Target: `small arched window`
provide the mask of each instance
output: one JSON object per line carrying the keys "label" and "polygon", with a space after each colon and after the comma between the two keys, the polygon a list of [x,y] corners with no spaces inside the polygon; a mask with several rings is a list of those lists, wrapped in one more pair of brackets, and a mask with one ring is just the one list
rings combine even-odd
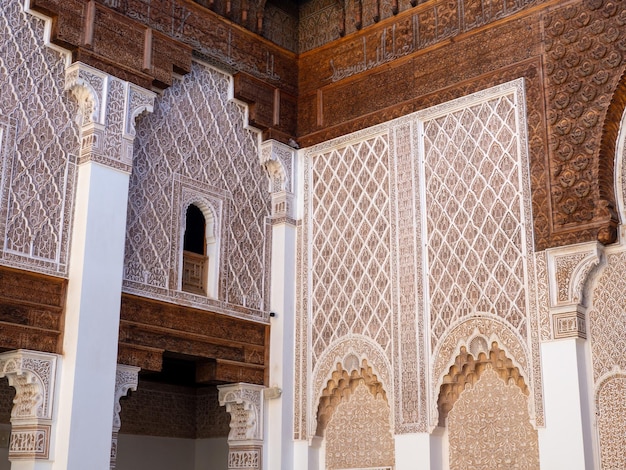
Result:
{"label": "small arched window", "polygon": [[183,244],[182,290],[193,293],[206,295],[212,293],[208,281],[208,275],[210,268],[210,260],[207,248],[207,221],[203,212],[198,206],[192,204],[186,209],[185,228]]}

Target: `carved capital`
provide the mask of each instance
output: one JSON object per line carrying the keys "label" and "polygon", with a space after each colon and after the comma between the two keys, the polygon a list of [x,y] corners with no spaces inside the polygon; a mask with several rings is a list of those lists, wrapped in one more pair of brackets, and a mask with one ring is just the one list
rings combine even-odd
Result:
{"label": "carved capital", "polygon": [[262,143],[260,149],[260,161],[267,171],[270,179],[270,185],[269,192],[274,193],[285,191],[289,193],[294,193],[295,149],[279,142],[274,140],[269,140]]}
{"label": "carved capital", "polygon": [[71,91],[78,101],[80,113],[78,122],[84,126],[93,123],[105,125],[105,108],[104,104],[106,97],[106,92],[108,75],[92,67],[86,65],[80,62],[76,62],[69,67],[66,71],[66,76],[65,87],[66,91]]}
{"label": "carved capital", "polygon": [[584,313],[576,310],[571,312],[566,312],[556,313],[552,315],[554,336],[555,339],[568,338],[570,337],[586,339],[586,326]]}
{"label": "carved capital", "polygon": [[121,427],[121,421],[120,417],[121,407],[120,399],[127,394],[129,390],[136,391],[138,383],[138,374],[141,368],[127,365],[117,364],[114,400],[112,435],[110,462],[110,470],[116,469],[117,450],[118,446],[118,434]]}
{"label": "carved capital", "polygon": [[263,391],[265,387],[258,385],[240,383],[230,385],[218,386],[220,406],[226,406],[227,412],[231,415],[230,428],[231,428],[228,439],[230,444],[239,442],[242,443],[257,443],[262,441],[263,437]]}
{"label": "carved capital", "polygon": [[0,354],[0,378],[7,377],[10,386],[16,388],[16,394],[11,414],[11,422],[12,426],[9,453],[9,460],[47,459],[49,454],[49,446],[53,408],[54,389],[56,374],[57,355],[26,350],[17,350]]}
{"label": "carved capital", "polygon": [[136,391],[138,383],[138,374],[141,368],[127,365],[117,364],[114,402],[113,419],[113,431],[118,432],[121,426],[121,421],[120,416],[121,406],[120,401],[121,397],[126,396],[129,390]]}
{"label": "carved capital", "polygon": [[603,258],[602,246],[598,242],[593,242],[547,250],[547,266],[549,286],[549,305],[553,328],[553,338],[557,339],[574,337],[586,339],[585,310],[587,303],[590,280],[595,272],[597,267],[601,265]]}
{"label": "carved capital", "polygon": [[584,305],[586,301],[585,290],[585,285],[591,271],[601,262],[601,245],[595,242],[547,250],[550,302],[551,308],[580,304]]}
{"label": "carved capital", "polygon": [[125,171],[131,171],[133,154],[133,143],[135,135],[135,119],[144,112],[152,112],[155,93],[128,82],[123,81],[77,61],[66,70],[66,79],[65,88],[75,96],[79,105],[79,114],[77,118],[81,127],[81,161],[95,161]]}

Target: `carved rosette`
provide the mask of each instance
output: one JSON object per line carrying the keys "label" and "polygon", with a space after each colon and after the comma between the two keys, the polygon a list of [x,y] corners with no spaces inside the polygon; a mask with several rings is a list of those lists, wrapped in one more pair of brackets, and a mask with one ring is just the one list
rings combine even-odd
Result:
{"label": "carved rosette", "polygon": [[26,350],[17,350],[0,354],[0,378],[7,377],[10,386],[17,390],[11,415],[11,438],[9,448],[9,460],[13,461],[17,460],[48,459],[52,421],[57,355]]}
{"label": "carved rosette", "polygon": [[111,470],[115,469],[116,465],[118,434],[121,427],[121,418],[120,420],[121,405],[120,401],[121,397],[126,396],[129,390],[137,391],[139,367],[117,364],[113,415],[112,438],[110,466]]}
{"label": "carved rosette", "polygon": [[231,417],[228,441],[229,447],[228,470],[243,469],[241,468],[262,470],[263,422],[263,386],[243,383],[229,385],[218,386],[220,406],[225,406]]}
{"label": "carved rosette", "polygon": [[549,306],[552,323],[554,339],[567,338],[572,337],[586,339],[586,320],[585,322],[588,295],[587,291],[590,281],[603,259],[602,245],[593,242],[547,250],[547,267],[549,291]]}
{"label": "carved rosette", "polygon": [[80,162],[93,161],[125,171],[130,172],[132,167],[133,145],[135,134],[135,119],[144,112],[152,112],[155,93],[116,78],[77,61],[66,70],[66,78],[65,89],[72,92],[79,104],[79,114],[77,118],[81,126],[81,141]]}
{"label": "carved rosette", "polygon": [[295,149],[273,140],[268,140],[261,145],[260,150],[260,160],[267,172],[269,179],[269,190],[272,200],[272,215],[274,223],[287,222],[295,224],[296,212],[294,197],[295,159]]}

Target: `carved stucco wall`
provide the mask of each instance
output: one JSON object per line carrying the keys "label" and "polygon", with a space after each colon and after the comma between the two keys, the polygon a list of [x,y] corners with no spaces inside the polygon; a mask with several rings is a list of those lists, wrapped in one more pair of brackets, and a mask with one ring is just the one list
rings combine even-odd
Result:
{"label": "carved stucco wall", "polygon": [[390,409],[385,399],[380,395],[375,398],[364,383],[359,383],[351,393],[345,393],[340,403],[335,410],[327,426],[325,434],[326,440],[326,469],[331,470],[366,468],[392,468],[394,464],[394,442],[390,422]]}
{"label": "carved stucco wall", "polygon": [[[626,447],[624,443],[626,416],[626,311],[623,307],[626,303],[626,291],[623,286],[626,275],[626,247],[624,243],[626,232],[623,224],[621,230],[620,243],[605,249],[606,258],[600,274],[594,279],[591,300],[591,307],[587,313],[588,342],[590,342],[598,439],[599,439],[601,468],[614,470],[626,467]],[[626,121],[623,116],[617,144],[615,182],[620,216],[622,225],[626,219],[626,139]]]}
{"label": "carved stucco wall", "polygon": [[66,57],[44,45],[45,22],[23,11],[21,2],[17,0],[0,0],[0,88],[0,198],[0,232],[2,239],[0,250],[0,263],[61,276],[67,274],[69,236],[73,205],[76,159],[79,152],[79,130],[75,119],[78,104],[64,90]]}
{"label": "carved stucco wall", "polygon": [[[153,113],[143,118],[137,125],[134,166],[130,186],[124,283],[125,291],[159,299],[176,301],[249,318],[265,319],[269,269],[269,228],[266,219],[271,209],[267,178],[259,161],[259,133],[246,128],[246,107],[231,100],[231,77],[209,67],[195,62],[191,71],[156,100]],[[186,206],[195,203],[215,213],[220,256],[218,299],[180,292],[180,274],[182,231]]]}
{"label": "carved stucco wall", "polygon": [[300,295],[298,299],[296,375],[301,383],[296,401],[296,438],[315,433],[315,412],[319,396],[334,367],[351,351],[371,365],[388,393],[395,433],[424,432],[437,423],[437,399],[440,383],[462,347],[478,334],[489,342],[496,341],[519,370],[530,389],[529,411],[540,427],[543,423],[536,279],[535,256],[533,248],[523,83],[519,80],[307,149],[304,164],[304,215],[298,255]]}
{"label": "carved stucco wall", "polygon": [[530,424],[526,397],[515,383],[507,384],[489,367],[481,376],[477,383],[472,386],[467,386],[450,412],[448,419],[450,458],[450,469],[494,470],[499,469],[539,470],[538,433]]}

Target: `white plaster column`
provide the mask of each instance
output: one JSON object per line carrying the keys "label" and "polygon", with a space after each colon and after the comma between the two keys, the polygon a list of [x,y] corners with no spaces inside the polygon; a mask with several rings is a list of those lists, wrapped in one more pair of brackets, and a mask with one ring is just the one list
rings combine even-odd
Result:
{"label": "white plaster column", "polygon": [[140,368],[126,365],[118,364],[116,372],[115,391],[114,400],[112,433],[110,459],[110,469],[114,470],[116,466],[118,443],[118,436],[121,425],[121,417],[120,419],[121,406],[120,399],[124,396],[131,390],[136,392],[138,384],[138,375]]}
{"label": "white plaster column", "polygon": [[586,307],[591,280],[603,264],[602,246],[595,242],[547,250],[547,258],[549,294],[549,306],[553,340],[541,343],[541,357],[544,393],[545,427],[538,430],[541,468],[565,468],[574,470],[593,469],[593,448],[589,364],[586,349]]}
{"label": "white plaster column", "polygon": [[72,234],[63,348],[64,354],[60,379],[58,437],[54,470],[108,470],[110,466],[111,438],[117,359],[120,303],[123,269],[129,177],[132,164],[134,120],[140,113],[152,110],[154,94],[80,63],[75,63],[66,71],[66,89],[71,90],[79,102],[81,125],[81,151],[78,169],[75,208]]}
{"label": "white plaster column", "polygon": [[272,237],[270,311],[275,315],[270,318],[271,324],[269,374],[269,384],[273,393],[265,393],[266,398],[273,395],[274,399],[266,400],[266,413],[265,468],[278,470],[283,469],[288,470],[294,468],[293,430],[294,410],[294,350],[296,275],[296,232],[294,191],[295,183],[295,152],[292,148],[274,141],[267,141],[261,145],[261,161],[267,170],[270,180],[270,189],[272,200]]}
{"label": "white plaster column", "polygon": [[263,470],[263,429],[264,425],[263,412],[263,394],[264,386],[244,383],[218,386],[220,406],[225,406],[231,417],[230,424],[230,432],[228,438],[229,451],[228,460],[228,470],[236,470],[240,469],[255,470]]}
{"label": "white plaster column", "polygon": [[447,470],[449,467],[446,429],[437,427],[432,433],[412,433],[395,435],[395,470]]}
{"label": "white plaster column", "polygon": [[52,468],[52,462],[51,441],[54,437],[55,424],[53,420],[54,414],[57,358],[56,354],[25,350],[16,350],[0,354],[0,378],[7,377],[10,386],[14,387],[16,392],[11,413],[11,434],[9,448],[9,458],[12,470],[48,470]]}

